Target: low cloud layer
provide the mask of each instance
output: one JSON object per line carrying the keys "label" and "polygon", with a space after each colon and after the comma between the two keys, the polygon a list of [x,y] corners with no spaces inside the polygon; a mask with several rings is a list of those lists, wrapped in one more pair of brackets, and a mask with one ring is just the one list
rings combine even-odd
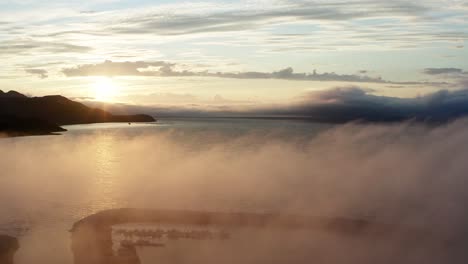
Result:
{"label": "low cloud layer", "polygon": [[[204,117],[208,116],[225,117],[254,117],[299,118],[317,122],[332,123],[344,123],[352,121],[375,122],[399,122],[410,120],[431,123],[444,123],[461,117],[468,116],[468,89],[452,90],[442,90],[422,96],[410,98],[404,98],[374,95],[375,90],[353,86],[348,86],[306,93],[287,104],[264,105],[246,102],[241,105],[202,105],[172,106],[155,106],[105,105],[108,110],[119,112],[129,112],[133,113],[144,112],[152,114],[158,117]],[[88,104],[99,107],[99,104],[87,102]]]}
{"label": "low cloud layer", "polygon": [[[238,125],[205,127],[198,129],[194,125],[156,126],[145,131],[132,128],[124,130],[75,131],[62,136],[0,140],[0,149],[9,152],[0,161],[2,185],[0,185],[2,228],[18,222],[30,230],[21,238],[22,246],[15,259],[19,263],[71,263],[69,227],[82,217],[103,209],[129,207],[220,211],[229,212],[278,212],[317,216],[328,216],[367,220],[378,225],[395,227],[392,232],[328,234],[318,230],[301,237],[301,246],[290,251],[292,260],[286,263],[304,264],[314,260],[324,260],[328,263],[370,264],[375,263],[465,263],[468,258],[466,250],[468,226],[468,214],[466,210],[467,191],[468,121],[461,121],[434,128],[414,124],[370,125],[353,124],[325,129],[293,122],[284,124],[282,128],[258,130],[237,134]],[[257,249],[256,238],[242,244],[261,257],[269,257],[272,249],[268,244]],[[283,237],[273,236],[270,241],[283,242]],[[278,243],[279,248],[283,250],[290,245]],[[253,126],[261,129],[258,122],[252,122]],[[217,251],[207,251],[213,256]],[[50,247],[56,250],[50,255]],[[240,245],[239,252],[245,253]]]}
{"label": "low cloud layer", "polygon": [[463,116],[468,115],[468,89],[452,91],[444,90],[418,97],[412,98],[403,98],[374,95],[372,90],[355,87],[346,87],[316,92],[312,92],[303,96],[299,102],[285,108],[271,109],[266,109],[265,113],[280,115],[293,115],[304,116],[315,120],[329,122],[345,122],[353,120],[358,120],[376,122],[388,122],[402,121],[411,119],[420,121],[433,122],[446,122]]}

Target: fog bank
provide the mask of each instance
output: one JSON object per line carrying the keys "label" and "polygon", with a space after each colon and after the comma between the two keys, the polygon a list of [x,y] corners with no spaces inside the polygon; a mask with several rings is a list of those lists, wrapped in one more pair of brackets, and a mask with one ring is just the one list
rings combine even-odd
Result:
{"label": "fog bank", "polygon": [[[207,129],[197,131],[167,130],[156,133],[127,134],[120,132],[105,131],[88,134],[67,134],[60,136],[0,139],[1,162],[0,192],[2,229],[9,223],[21,221],[33,232],[36,225],[67,226],[80,218],[100,210],[125,207],[201,210],[215,211],[274,212],[294,213],[317,216],[331,216],[368,219],[374,222],[430,231],[442,239],[454,238],[466,240],[468,214],[464,204],[468,197],[467,190],[468,120],[460,120],[444,126],[428,127],[408,123],[388,125],[373,125],[351,124],[336,127],[314,135],[288,136],[289,131],[272,131],[267,135],[257,130],[235,136]],[[28,241],[40,252],[47,252],[43,243]],[[437,257],[458,260],[466,256],[443,255],[443,249]],[[330,247],[340,239],[322,242]]]}

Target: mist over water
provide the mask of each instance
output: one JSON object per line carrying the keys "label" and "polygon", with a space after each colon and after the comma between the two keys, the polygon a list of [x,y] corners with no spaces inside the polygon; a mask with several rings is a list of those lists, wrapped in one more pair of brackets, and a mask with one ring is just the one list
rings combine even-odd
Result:
{"label": "mist over water", "polygon": [[[405,229],[430,230],[433,235],[442,239],[462,236],[468,231],[467,223],[468,217],[464,204],[467,199],[468,167],[468,120],[460,120],[444,126],[430,127],[410,123],[378,125],[351,124],[332,127],[293,122],[273,127],[270,122],[260,124],[254,121],[227,127],[223,124],[209,126],[193,124],[178,126],[181,122],[164,123],[159,127],[134,127],[126,129],[103,129],[73,130],[61,136],[0,139],[0,164],[0,228],[20,237],[21,246],[16,259],[18,263],[71,263],[68,230],[74,221],[103,209],[128,207],[199,210],[233,212],[279,212],[318,216],[327,216],[366,219],[378,223],[396,225]],[[373,248],[375,241],[359,240],[357,249],[343,246],[346,240],[338,237],[321,237],[321,241],[313,240],[317,248],[323,247],[326,252],[341,251],[345,253],[358,252],[346,263],[358,263],[381,259],[411,263],[409,256],[430,263],[439,263],[443,260],[460,261],[460,256],[447,254],[442,247],[423,258],[424,254],[413,256],[399,246],[401,240],[389,247]]]}

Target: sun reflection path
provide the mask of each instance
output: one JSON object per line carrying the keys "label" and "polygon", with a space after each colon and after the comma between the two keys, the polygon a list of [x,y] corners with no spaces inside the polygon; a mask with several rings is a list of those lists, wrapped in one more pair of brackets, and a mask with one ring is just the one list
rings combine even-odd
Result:
{"label": "sun reflection path", "polygon": [[125,206],[124,201],[121,197],[121,189],[119,168],[121,157],[118,153],[116,138],[112,135],[100,135],[93,141],[94,155],[94,175],[92,175],[92,183],[89,189],[90,200],[90,208],[86,208],[92,212],[99,211],[105,209]]}

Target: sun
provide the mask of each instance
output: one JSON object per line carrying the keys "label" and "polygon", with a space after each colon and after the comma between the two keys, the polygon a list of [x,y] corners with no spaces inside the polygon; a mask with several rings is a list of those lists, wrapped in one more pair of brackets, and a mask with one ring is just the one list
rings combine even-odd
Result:
{"label": "sun", "polygon": [[113,101],[118,93],[119,92],[119,88],[112,80],[112,79],[105,77],[97,79],[92,86],[95,100],[100,101]]}

